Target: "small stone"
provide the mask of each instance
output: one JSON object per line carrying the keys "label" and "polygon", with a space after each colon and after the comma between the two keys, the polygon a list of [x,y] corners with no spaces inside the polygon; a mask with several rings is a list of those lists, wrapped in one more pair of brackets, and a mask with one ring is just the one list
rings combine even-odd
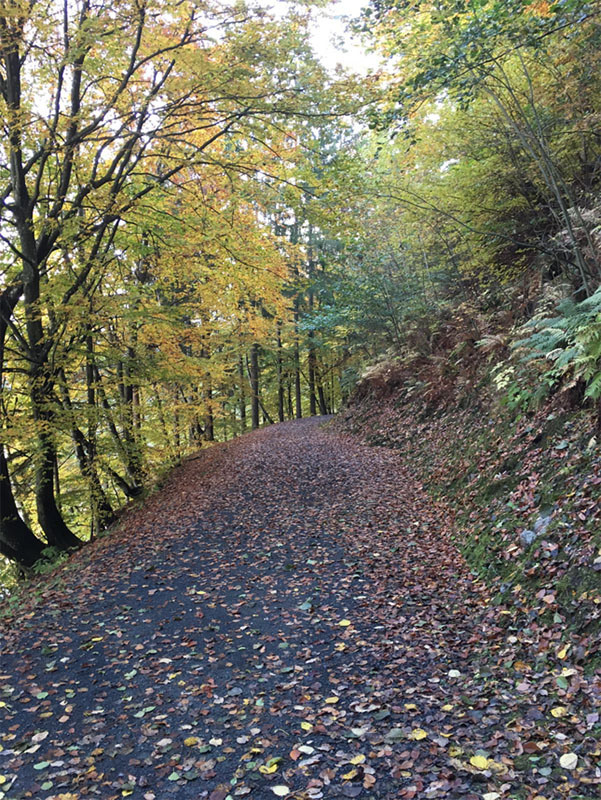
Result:
{"label": "small stone", "polygon": [[551,521],[551,515],[540,515],[536,520],[533,527],[535,534],[539,535],[545,532],[549,525]]}
{"label": "small stone", "polygon": [[537,533],[531,530],[525,529],[520,534],[520,540],[524,546],[530,546],[534,541],[537,537]]}

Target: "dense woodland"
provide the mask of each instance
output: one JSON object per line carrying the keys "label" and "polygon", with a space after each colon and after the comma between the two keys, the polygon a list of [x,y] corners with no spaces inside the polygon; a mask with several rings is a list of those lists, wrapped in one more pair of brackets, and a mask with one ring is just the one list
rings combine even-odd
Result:
{"label": "dense woodland", "polygon": [[372,0],[352,26],[364,45],[381,54],[382,68],[366,74],[326,70],[310,47],[309,31],[321,2],[289,3],[285,15],[253,4],[186,0],[5,1],[0,12],[0,373],[0,546],[7,572],[77,546],[110,527],[120,508],[206,442],[227,439],[261,425],[340,410],[368,365],[404,363],[424,376],[415,388],[430,402],[449,377],[468,381],[473,361],[488,359],[499,400],[520,413],[555,393],[591,409],[592,427],[601,392],[601,10],[597,2],[502,0]]}

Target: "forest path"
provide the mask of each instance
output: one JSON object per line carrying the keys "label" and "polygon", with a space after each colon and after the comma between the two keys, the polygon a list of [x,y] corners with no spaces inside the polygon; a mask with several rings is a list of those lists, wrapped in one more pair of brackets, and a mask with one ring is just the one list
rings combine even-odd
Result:
{"label": "forest path", "polygon": [[[0,788],[7,798],[178,798],[396,798],[479,798],[526,785],[512,770],[517,728],[504,726],[519,708],[520,696],[500,695],[478,670],[483,645],[478,623],[486,601],[450,540],[446,521],[403,467],[400,454],[333,434],[314,419],[275,426],[207,450],[175,472],[160,492],[125,516],[120,531],[77,554],[66,577],[67,588],[50,590],[23,630],[5,638],[0,664]],[[492,768],[469,764],[479,748],[497,764]]]}

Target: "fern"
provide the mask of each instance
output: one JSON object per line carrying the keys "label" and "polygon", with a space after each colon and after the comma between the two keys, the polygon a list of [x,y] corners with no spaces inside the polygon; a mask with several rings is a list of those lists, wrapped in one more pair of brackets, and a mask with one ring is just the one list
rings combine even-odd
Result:
{"label": "fern", "polygon": [[[539,365],[538,383],[529,390],[533,405],[541,399],[541,392],[567,388],[580,381],[584,381],[586,396],[592,399],[601,398],[601,287],[590,297],[578,303],[571,300],[564,300],[559,304],[555,315],[534,317],[520,330],[520,338],[512,344],[512,349],[522,365]],[[526,384],[531,376],[522,374],[522,380],[517,379],[518,384]]]}

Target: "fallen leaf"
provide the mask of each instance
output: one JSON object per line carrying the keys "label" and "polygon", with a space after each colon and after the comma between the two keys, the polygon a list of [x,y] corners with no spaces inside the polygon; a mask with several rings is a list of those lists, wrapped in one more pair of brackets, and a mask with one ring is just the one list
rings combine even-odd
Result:
{"label": "fallen leaf", "polygon": [[578,756],[572,752],[563,754],[560,758],[559,761],[561,767],[567,770],[571,770],[575,769],[578,763]]}
{"label": "fallen leaf", "polygon": [[475,755],[470,758],[470,764],[479,770],[483,770],[487,769],[488,765],[488,760],[485,756]]}
{"label": "fallen leaf", "polygon": [[259,766],[259,772],[263,774],[271,774],[277,771],[278,767],[278,763],[273,763],[275,764],[267,765],[263,765]]}

